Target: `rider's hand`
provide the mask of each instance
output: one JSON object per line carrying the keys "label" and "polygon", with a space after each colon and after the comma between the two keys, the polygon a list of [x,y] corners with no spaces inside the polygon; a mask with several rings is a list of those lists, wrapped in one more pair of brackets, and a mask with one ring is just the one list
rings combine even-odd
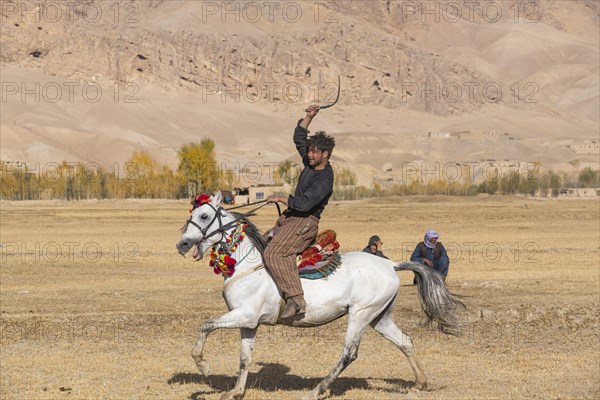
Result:
{"label": "rider's hand", "polygon": [[425,264],[431,268],[433,267],[433,262],[432,264],[431,260],[427,259],[423,259],[423,261]]}
{"label": "rider's hand", "polygon": [[276,203],[281,201],[281,197],[276,195],[270,195],[269,197],[268,195],[267,202],[270,203]]}
{"label": "rider's hand", "polygon": [[320,109],[318,105],[314,104],[309,106],[308,107],[305,111],[307,112],[307,116],[311,118],[315,117],[319,111]]}

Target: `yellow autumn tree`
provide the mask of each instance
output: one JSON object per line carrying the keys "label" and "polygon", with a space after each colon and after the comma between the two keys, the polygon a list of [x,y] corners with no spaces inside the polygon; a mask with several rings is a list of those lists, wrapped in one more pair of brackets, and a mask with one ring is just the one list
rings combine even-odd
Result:
{"label": "yellow autumn tree", "polygon": [[147,151],[134,151],[132,156],[125,165],[125,177],[126,193],[127,197],[142,198],[149,198],[158,197],[155,192],[155,187],[153,187],[153,182],[156,178],[160,168],[157,162],[153,160]]}
{"label": "yellow autumn tree", "polygon": [[277,174],[279,179],[276,179],[276,181],[281,181],[288,184],[293,187],[295,187],[299,178],[300,173],[299,166],[293,163],[289,160],[286,160],[279,163],[277,169]]}
{"label": "yellow autumn tree", "polygon": [[221,182],[221,175],[216,161],[214,141],[206,138],[199,143],[192,143],[184,145],[178,152],[179,162],[178,171],[183,181],[183,185],[186,186],[190,183],[195,184],[198,192],[212,193],[219,189]]}
{"label": "yellow autumn tree", "polygon": [[346,167],[342,167],[335,170],[335,186],[352,186],[356,185],[357,177],[355,173],[350,169]]}
{"label": "yellow autumn tree", "polygon": [[4,161],[0,161],[0,195],[2,199],[16,200],[20,200],[20,182],[18,178],[20,176],[19,171],[16,171],[12,168],[7,166],[7,165]]}

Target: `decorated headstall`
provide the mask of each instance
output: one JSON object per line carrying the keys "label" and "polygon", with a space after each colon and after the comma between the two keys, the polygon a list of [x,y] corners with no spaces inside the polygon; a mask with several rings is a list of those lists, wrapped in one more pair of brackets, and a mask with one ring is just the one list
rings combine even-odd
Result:
{"label": "decorated headstall", "polygon": [[[210,196],[206,194],[200,194],[193,197],[191,201],[192,208],[189,210],[191,214],[195,209],[200,207],[204,205],[209,205],[215,212],[213,219],[210,222],[204,229],[195,222],[194,222],[191,215],[182,229],[187,229],[188,224],[191,224],[197,228],[201,232],[203,236],[201,242],[218,233],[220,233],[223,237],[224,228],[221,219],[223,209],[220,205],[216,208],[212,205]],[[208,228],[211,227],[215,220],[218,220],[219,224],[219,228],[215,230],[211,233],[207,235]]]}
{"label": "decorated headstall", "polygon": [[194,195],[194,196],[191,201],[192,208],[190,209],[190,213],[195,209],[203,205],[211,202],[211,198],[209,195],[205,194],[201,194],[199,195]]}
{"label": "decorated headstall", "polygon": [[[238,261],[232,256],[237,250],[246,235],[245,229],[246,225],[237,218],[229,223],[223,224],[221,218],[224,209],[220,206],[216,208],[212,205],[210,196],[206,194],[200,194],[193,197],[191,201],[192,208],[189,210],[191,214],[195,209],[207,204],[215,211],[215,215],[208,225],[204,228],[200,227],[197,223],[193,221],[191,215],[183,229],[187,229],[187,224],[191,224],[201,231],[203,236],[201,242],[216,234],[221,234],[221,238],[219,242],[215,243],[212,248],[210,264],[216,274],[221,274],[225,277],[231,276]],[[217,219],[220,227],[207,235],[208,228],[216,221]],[[236,227],[230,235],[226,236],[225,232],[233,227]]]}

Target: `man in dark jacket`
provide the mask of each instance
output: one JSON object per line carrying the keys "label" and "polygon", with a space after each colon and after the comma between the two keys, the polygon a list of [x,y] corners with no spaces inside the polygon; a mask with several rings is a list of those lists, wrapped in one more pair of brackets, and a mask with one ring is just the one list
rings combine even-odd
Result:
{"label": "man in dark jacket", "polygon": [[286,302],[281,319],[301,318],[305,312],[306,305],[296,263],[296,256],[310,246],[315,239],[318,232],[319,219],[333,192],[334,173],[329,161],[335,143],[334,139],[321,130],[308,139],[308,127],[319,110],[319,105],[310,105],[306,111],[306,116],[298,122],[294,132],[294,142],[303,162],[304,168],[300,175],[294,195],[287,197],[273,195],[268,198],[269,202],[285,204],[288,208],[281,216],[272,230],[272,236],[264,252],[264,260],[267,267]]}
{"label": "man in dark jacket", "polygon": [[367,247],[364,248],[363,251],[364,252],[388,259],[381,251],[381,247],[383,243],[378,235],[373,235],[369,240]]}
{"label": "man in dark jacket", "polygon": [[425,234],[423,242],[418,243],[411,256],[410,261],[419,262],[432,268],[442,275],[444,282],[446,279],[449,268],[449,259],[445,249],[442,243],[438,242],[439,234],[433,230],[428,230]]}

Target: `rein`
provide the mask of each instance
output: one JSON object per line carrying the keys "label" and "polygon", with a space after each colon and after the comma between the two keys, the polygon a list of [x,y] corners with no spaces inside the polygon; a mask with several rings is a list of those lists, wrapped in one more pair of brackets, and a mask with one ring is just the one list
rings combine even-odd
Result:
{"label": "rein", "polygon": [[[264,203],[268,201],[266,200],[260,200],[262,201],[258,201],[251,203],[245,204],[232,207],[229,208],[224,211],[229,211],[245,207],[249,206]],[[257,210],[252,210],[255,211]]]}
{"label": "rein", "polygon": [[264,263],[260,263],[262,264],[257,265],[250,269],[246,271],[237,274],[231,277],[226,279],[224,282],[224,286],[228,285],[237,280],[247,276],[255,272],[265,268],[265,267]]}
{"label": "rein", "polygon": [[[228,208],[224,211],[229,211],[249,206],[267,202],[269,200],[260,200],[262,201],[257,201],[255,202]],[[249,216],[255,211],[262,207],[263,206],[261,206],[257,208],[252,210],[244,215],[244,217]],[[273,203],[277,206],[278,215],[281,216],[281,211],[279,203]]]}

